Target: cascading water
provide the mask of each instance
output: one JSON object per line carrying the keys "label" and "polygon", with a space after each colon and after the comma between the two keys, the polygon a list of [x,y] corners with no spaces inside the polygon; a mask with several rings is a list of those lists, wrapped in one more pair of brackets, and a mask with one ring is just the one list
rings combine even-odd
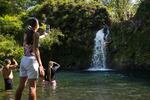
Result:
{"label": "cascading water", "polygon": [[91,66],[88,70],[91,71],[97,71],[110,70],[106,68],[106,48],[104,39],[108,36],[109,32],[109,30],[106,31],[108,32],[105,36],[104,29],[104,28],[100,30],[96,33],[95,42],[93,53],[92,61]]}

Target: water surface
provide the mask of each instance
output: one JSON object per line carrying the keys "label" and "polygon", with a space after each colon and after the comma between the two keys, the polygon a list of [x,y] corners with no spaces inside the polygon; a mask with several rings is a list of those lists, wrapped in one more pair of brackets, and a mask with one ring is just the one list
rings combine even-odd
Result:
{"label": "water surface", "polygon": [[[51,84],[43,83],[39,82],[37,88],[37,94],[38,100],[150,100],[150,81],[149,77],[150,75],[146,73],[136,73],[136,74],[115,72],[59,72],[56,74],[57,82],[57,87],[55,88],[50,85]],[[17,87],[19,78],[18,77],[18,72],[15,73],[14,82],[14,89],[11,91],[5,92],[4,89],[4,85],[2,77],[1,73],[0,75],[0,100],[12,100],[14,99],[14,95]],[[26,88],[23,94],[22,100],[28,100],[28,88]]]}

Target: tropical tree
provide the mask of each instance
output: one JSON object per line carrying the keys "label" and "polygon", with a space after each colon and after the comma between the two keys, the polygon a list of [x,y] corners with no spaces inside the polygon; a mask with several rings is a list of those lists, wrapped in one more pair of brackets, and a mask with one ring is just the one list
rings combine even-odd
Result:
{"label": "tropical tree", "polygon": [[108,11],[110,14],[112,18],[112,20],[116,21],[120,21],[127,20],[134,15],[136,10],[138,6],[138,3],[136,3],[136,4],[131,2],[131,0],[109,0],[109,2],[107,2],[106,6],[108,7]]}
{"label": "tropical tree", "polygon": [[36,4],[41,2],[43,0],[0,0],[0,17],[2,15],[6,15],[6,14],[10,15],[19,14],[21,12],[25,11],[30,7]]}

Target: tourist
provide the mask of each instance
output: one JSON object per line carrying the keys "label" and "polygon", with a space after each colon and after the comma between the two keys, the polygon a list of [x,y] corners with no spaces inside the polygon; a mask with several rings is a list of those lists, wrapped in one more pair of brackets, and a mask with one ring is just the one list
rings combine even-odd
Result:
{"label": "tourist", "polygon": [[20,81],[17,91],[16,90],[15,100],[20,100],[25,86],[26,86],[27,81],[28,79],[29,91],[29,100],[37,100],[36,97],[37,99],[36,92],[36,83],[39,75],[40,73],[40,77],[43,78],[44,76],[44,69],[41,61],[40,52],[38,47],[39,43],[39,33],[37,32],[39,27],[39,23],[37,19],[33,17],[27,20],[27,29],[25,30],[24,37],[24,41],[23,45],[24,49],[24,55],[21,60],[20,67]]}
{"label": "tourist", "polygon": [[[5,90],[10,90],[13,89],[13,72],[12,71],[13,69],[16,69],[16,68],[18,65],[17,61],[15,59],[12,59],[12,63],[10,59],[5,59],[4,66],[2,70],[2,74],[3,74],[4,82],[5,83]],[[13,63],[13,64],[12,64]]]}
{"label": "tourist", "polygon": [[53,61],[49,61],[48,68],[46,70],[46,76],[47,74],[46,80],[50,82],[53,86],[56,86],[55,73],[60,66],[59,64]]}

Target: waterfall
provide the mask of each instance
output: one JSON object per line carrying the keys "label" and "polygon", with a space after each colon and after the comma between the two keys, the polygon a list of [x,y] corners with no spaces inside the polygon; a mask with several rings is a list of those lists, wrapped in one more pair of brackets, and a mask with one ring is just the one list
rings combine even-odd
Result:
{"label": "waterfall", "polygon": [[104,39],[108,36],[109,33],[109,30],[107,30],[108,33],[105,34],[104,32],[104,28],[100,30],[96,33],[96,36],[94,40],[95,42],[93,52],[92,60],[91,67],[87,70],[92,71],[106,70],[110,70],[106,68],[106,48]]}

